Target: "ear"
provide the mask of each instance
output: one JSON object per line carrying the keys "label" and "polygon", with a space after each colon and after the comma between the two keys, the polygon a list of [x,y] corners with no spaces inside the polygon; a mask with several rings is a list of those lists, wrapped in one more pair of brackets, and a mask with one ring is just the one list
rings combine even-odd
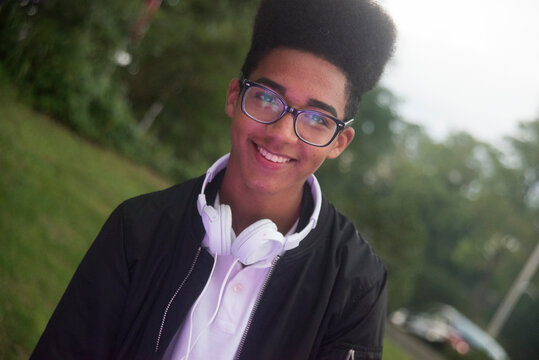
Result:
{"label": "ear", "polygon": [[232,79],[230,83],[228,88],[225,106],[225,111],[227,115],[231,118],[233,118],[237,103],[238,102],[241,89],[240,88],[240,84],[238,79]]}
{"label": "ear", "polygon": [[347,127],[341,132],[339,134],[332,145],[332,147],[327,156],[328,158],[333,159],[339,156],[346,148],[350,144],[353,139],[355,134],[355,130],[351,127]]}

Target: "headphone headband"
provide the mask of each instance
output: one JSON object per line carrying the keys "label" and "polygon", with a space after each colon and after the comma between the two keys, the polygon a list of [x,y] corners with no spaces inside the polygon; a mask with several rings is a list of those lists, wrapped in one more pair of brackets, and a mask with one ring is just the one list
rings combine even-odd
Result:
{"label": "headphone headband", "polygon": [[[226,168],[231,153],[227,153],[220,158],[207,170],[200,194],[198,196],[197,207],[203,221],[206,231],[210,228],[210,224],[216,223],[221,216],[221,212],[226,213],[230,212],[228,205],[220,205],[219,210],[207,205],[207,201],[205,195],[205,191],[207,184],[213,180],[217,174]],[[306,237],[311,230],[315,228],[318,220],[321,209],[322,196],[320,186],[315,176],[311,174],[307,180],[310,186],[314,204],[314,210],[307,225],[300,231],[284,237],[284,243],[281,248],[286,251],[297,247],[302,239]],[[266,219],[267,221],[272,223],[277,233],[276,227],[271,221]],[[231,227],[229,231],[233,234]]]}
{"label": "headphone headband", "polygon": [[228,163],[228,160],[230,156],[230,153],[227,153],[220,158],[207,170],[205,178],[201,189],[201,193],[199,194],[198,199],[197,205],[199,213],[202,213],[203,209],[207,204],[205,195],[205,191],[206,185],[212,181],[219,172],[225,169]]}

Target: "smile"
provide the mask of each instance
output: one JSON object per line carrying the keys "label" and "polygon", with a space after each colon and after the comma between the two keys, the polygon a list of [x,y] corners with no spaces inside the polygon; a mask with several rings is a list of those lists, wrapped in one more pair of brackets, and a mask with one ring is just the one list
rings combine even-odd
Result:
{"label": "smile", "polygon": [[289,162],[291,159],[286,157],[280,156],[272,153],[258,145],[256,147],[259,153],[266,159],[274,163],[280,163],[280,164]]}

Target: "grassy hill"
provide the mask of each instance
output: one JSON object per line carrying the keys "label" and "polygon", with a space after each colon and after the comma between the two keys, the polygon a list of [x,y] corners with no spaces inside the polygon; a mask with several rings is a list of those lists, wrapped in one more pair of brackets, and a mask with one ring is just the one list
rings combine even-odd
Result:
{"label": "grassy hill", "polygon": [[[46,117],[31,110],[18,99],[14,91],[0,79],[0,290],[0,359],[27,359],[30,354],[79,262],[109,214],[120,202],[135,195],[168,187],[172,182],[114,152],[82,139]],[[390,341],[386,339],[384,359],[404,360],[411,359]]]}
{"label": "grassy hill", "polygon": [[76,267],[110,212],[123,200],[138,194],[164,188],[170,185],[169,181],[113,152],[83,140],[49,119],[30,110],[16,99],[16,94],[7,86],[0,84],[0,289],[0,359],[27,358],[30,353]]}

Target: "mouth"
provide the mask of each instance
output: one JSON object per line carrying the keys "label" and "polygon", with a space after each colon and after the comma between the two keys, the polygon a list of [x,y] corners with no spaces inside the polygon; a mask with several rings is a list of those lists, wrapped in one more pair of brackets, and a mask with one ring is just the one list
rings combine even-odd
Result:
{"label": "mouth", "polygon": [[284,156],[275,154],[262,147],[257,144],[255,144],[257,150],[260,155],[267,160],[273,163],[280,164],[288,163],[288,162],[292,161],[292,159]]}

